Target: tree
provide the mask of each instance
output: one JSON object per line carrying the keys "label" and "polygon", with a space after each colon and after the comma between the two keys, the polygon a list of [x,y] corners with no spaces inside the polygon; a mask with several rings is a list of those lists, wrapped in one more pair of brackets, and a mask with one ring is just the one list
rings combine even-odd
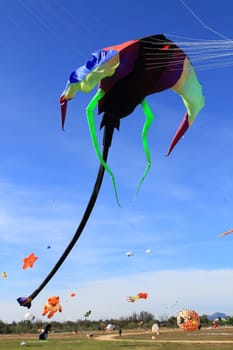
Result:
{"label": "tree", "polygon": [[146,323],[151,321],[154,320],[155,317],[154,316],[152,313],[145,311],[141,311],[139,315],[139,320],[142,320]]}

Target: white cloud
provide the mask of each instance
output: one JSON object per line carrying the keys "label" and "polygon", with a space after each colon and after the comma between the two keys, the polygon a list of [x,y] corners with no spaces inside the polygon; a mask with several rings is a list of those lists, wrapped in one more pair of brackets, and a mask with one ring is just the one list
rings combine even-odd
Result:
{"label": "white cloud", "polygon": [[[178,310],[185,308],[195,309],[200,314],[210,314],[216,311],[223,312],[229,315],[233,314],[232,299],[233,284],[232,279],[233,269],[205,270],[191,270],[170,270],[158,271],[128,275],[124,275],[124,270],[121,277],[104,279],[95,276],[95,281],[90,273],[85,282],[79,282],[79,276],[77,271],[77,282],[70,282],[63,290],[60,285],[64,285],[61,280],[55,282],[45,290],[35,299],[31,311],[35,313],[37,318],[41,319],[41,311],[45,302],[47,297],[55,294],[60,295],[63,310],[62,314],[56,314],[53,319],[58,321],[69,320],[75,320],[84,318],[84,313],[88,310],[92,310],[91,319],[99,320],[97,319],[117,318],[130,316],[134,312],[138,313],[143,310],[153,313],[157,317],[170,316],[175,315]],[[1,317],[3,321],[22,320],[27,309],[18,306],[16,301],[11,301],[5,292],[4,297],[5,301],[0,303],[1,313]],[[127,303],[126,297],[130,295],[135,295],[139,292],[147,292],[149,295],[147,300],[139,300],[134,303]],[[71,299],[69,295],[72,292],[76,292],[76,297]],[[168,307],[174,304],[178,301],[175,307]]]}

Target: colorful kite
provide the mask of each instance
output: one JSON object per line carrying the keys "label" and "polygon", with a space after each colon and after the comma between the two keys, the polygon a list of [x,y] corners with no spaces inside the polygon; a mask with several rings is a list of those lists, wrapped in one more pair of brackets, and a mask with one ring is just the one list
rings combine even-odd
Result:
{"label": "colorful kite", "polygon": [[148,293],[142,292],[140,293],[136,294],[138,295],[131,297],[133,296],[129,296],[126,298],[128,302],[134,302],[140,299],[147,299],[148,295]]}
{"label": "colorful kite", "polygon": [[46,316],[49,318],[53,317],[53,316],[57,311],[62,312],[62,306],[60,304],[60,300],[59,296],[52,296],[48,298],[48,302],[44,305],[44,310],[43,308],[42,316],[48,315]]}
{"label": "colorful kite", "polygon": [[76,293],[72,292],[71,294],[70,292],[70,297],[75,297],[76,295]]}
{"label": "colorful kite", "polygon": [[23,264],[22,268],[25,269],[29,267],[32,268],[35,262],[38,258],[38,257],[33,254],[35,253],[31,253],[28,257],[22,259],[24,264]]}
{"label": "colorful kite", "polygon": [[[65,89],[60,98],[62,128],[64,128],[67,108],[67,101],[72,99],[78,91],[89,92],[97,86],[97,92],[88,105],[86,110],[91,139],[100,162],[99,169],[92,193],[80,223],[71,241],[51,271],[38,288],[28,297],[21,297],[17,299],[21,306],[30,307],[32,301],[40,292],[58,270],[74,246],[81,234],[88,220],[97,199],[102,183],[105,170],[110,174],[118,204],[119,204],[116,188],[115,178],[107,163],[108,154],[115,128],[119,130],[121,119],[130,115],[139,104],[145,115],[145,121],[142,133],[142,142],[147,160],[147,166],[138,186],[139,189],[151,166],[151,160],[148,142],[148,132],[154,118],[152,111],[146,100],[147,96],[169,89],[179,94],[182,99],[186,109],[185,115],[172,141],[167,153],[168,156],[174,147],[194,121],[197,115],[204,106],[204,99],[201,86],[189,59],[182,49],[162,34],[158,34],[125,42],[121,44],[107,47],[93,53],[91,59],[71,73]],[[98,114],[103,113],[102,121],[99,127],[104,128],[103,143],[103,151],[101,152],[97,137],[95,126],[95,110],[98,105]]]}
{"label": "colorful kite", "polygon": [[199,328],[200,326],[200,321],[199,316],[196,311],[192,310],[188,310],[186,309],[181,311],[180,311],[177,316],[177,325],[185,331],[193,331]]}
{"label": "colorful kite", "polygon": [[219,237],[222,237],[227,235],[233,233],[233,229],[229,229],[231,230],[226,231],[219,235]]}
{"label": "colorful kite", "polygon": [[104,48],[92,54],[92,58],[84,65],[72,72],[60,100],[62,115],[62,129],[64,127],[67,105],[67,101],[73,98],[78,91],[89,92],[98,85],[98,91],[87,107],[87,116],[91,138],[100,162],[112,178],[116,196],[115,178],[102,155],[99,146],[95,128],[94,111],[98,104],[98,113],[104,113],[100,128],[105,127],[106,133],[104,143],[105,147],[110,147],[114,129],[120,127],[120,120],[133,112],[137,105],[141,104],[146,119],[142,133],[142,141],[148,164],[145,172],[140,182],[140,186],[150,168],[151,162],[147,137],[148,131],[154,118],[153,113],[145,100],[146,96],[168,89],[172,89],[181,96],[187,111],[170,145],[167,155],[169,155],[176,144],[184,134],[204,105],[204,99],[201,86],[197,78],[194,70],[186,54],[174,43],[161,34],[128,41],[118,45]]}

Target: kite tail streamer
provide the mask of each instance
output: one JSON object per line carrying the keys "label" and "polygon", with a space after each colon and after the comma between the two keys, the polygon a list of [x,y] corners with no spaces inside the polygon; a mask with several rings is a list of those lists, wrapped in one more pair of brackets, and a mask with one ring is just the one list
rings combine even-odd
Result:
{"label": "kite tail streamer", "polygon": [[[58,270],[69,254],[81,235],[82,231],[83,231],[96,202],[102,183],[105,171],[105,167],[101,164],[100,164],[95,184],[94,185],[93,190],[88,203],[85,211],[78,227],[73,237],[64,252],[51,271],[37,289],[34,290],[29,297],[19,297],[17,300],[20,305],[30,308],[31,306],[31,302],[43,289],[50,280],[55,274]],[[105,125],[103,143],[104,144],[103,149],[103,153],[102,157],[104,162],[106,163],[112,139],[114,130],[114,126],[111,124]]]}
{"label": "kite tail streamer", "polygon": [[146,117],[146,119],[143,127],[142,136],[143,145],[146,156],[148,163],[145,171],[139,183],[138,188],[136,192],[137,195],[143,182],[148,173],[151,166],[151,160],[149,148],[148,143],[148,131],[154,119],[154,115],[150,108],[150,107],[147,102],[146,99],[144,99],[141,104],[145,115]]}
{"label": "kite tail streamer", "polygon": [[99,100],[103,98],[104,94],[104,91],[100,89],[99,88],[97,92],[88,105],[86,109],[88,123],[91,137],[94,147],[100,162],[105,169],[109,174],[111,176],[114,189],[115,196],[117,201],[117,204],[120,206],[116,185],[115,178],[113,173],[104,160],[100,150],[96,132],[94,116],[94,111],[97,105]]}

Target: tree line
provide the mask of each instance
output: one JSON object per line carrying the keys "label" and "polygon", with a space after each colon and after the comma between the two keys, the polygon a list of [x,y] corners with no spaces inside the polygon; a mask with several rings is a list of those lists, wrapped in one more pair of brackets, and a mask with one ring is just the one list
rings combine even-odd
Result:
{"label": "tree line", "polygon": [[[147,330],[151,330],[152,324],[157,323],[161,329],[162,327],[177,328],[177,321],[175,315],[168,318],[163,317],[159,320],[151,313],[146,311],[142,311],[139,313],[134,313],[130,316],[126,317],[121,317],[118,319],[93,320],[83,319],[79,319],[76,321],[69,321],[63,322],[38,320],[29,321],[27,320],[18,322],[6,323],[0,320],[0,334],[16,334],[27,333],[38,334],[49,322],[51,326],[51,332],[57,333],[60,332],[73,332],[77,333],[82,332],[97,331],[101,331],[105,332],[105,329],[108,324],[114,325],[116,329],[133,329],[138,328]],[[233,316],[225,319],[218,318],[217,322],[219,326],[226,326],[233,325]],[[200,320],[201,326],[206,327],[213,325],[213,321],[208,319],[207,315],[201,315]]]}

